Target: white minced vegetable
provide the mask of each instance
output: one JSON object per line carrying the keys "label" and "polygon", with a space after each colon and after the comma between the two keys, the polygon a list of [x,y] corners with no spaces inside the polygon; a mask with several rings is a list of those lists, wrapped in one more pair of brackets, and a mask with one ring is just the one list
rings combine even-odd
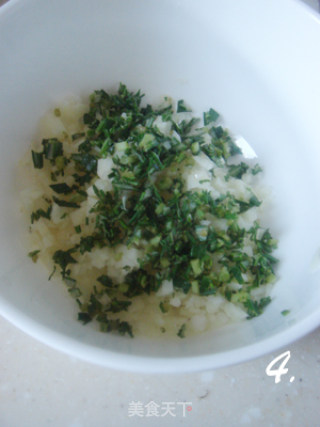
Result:
{"label": "white minced vegetable", "polygon": [[114,164],[111,158],[103,158],[98,160],[97,170],[97,174],[101,180],[109,181],[108,176],[112,171],[112,169],[114,166]]}
{"label": "white minced vegetable", "polygon": [[156,294],[156,295],[160,297],[170,295],[172,295],[174,291],[173,284],[172,280],[164,280],[162,283],[160,288]]}
{"label": "white minced vegetable", "polygon": [[[132,324],[136,335],[142,334],[150,336],[159,335],[165,330],[169,335],[175,335],[182,324],[187,324],[188,334],[201,333],[230,322],[245,319],[247,315],[243,309],[228,301],[220,294],[203,297],[191,292],[187,294],[174,289],[172,280],[164,280],[156,293],[149,295],[143,294],[133,298],[129,309],[122,313],[121,319]],[[53,202],[50,221],[41,217],[31,225],[29,249],[40,249],[39,260],[52,269],[52,256],[59,248],[67,249],[69,243],[78,244],[81,238],[75,231],[75,227],[79,226],[88,234],[94,230],[95,218],[91,210],[98,201],[94,186],[99,190],[112,191],[112,182],[109,176],[116,167],[111,157],[99,159],[97,163],[97,178],[86,187],[87,199],[81,202],[79,208],[72,211]],[[76,278],[83,295],[89,295],[96,277],[105,272],[112,278],[119,281],[123,280],[127,271],[139,266],[139,259],[143,254],[136,248],[119,245],[115,248],[107,247],[96,247],[80,256],[79,262],[71,266],[73,274]],[[208,191],[215,198],[227,192],[242,200],[249,200],[253,190],[257,196],[266,190],[261,190],[259,184],[252,184],[252,177],[244,176],[243,180],[230,177],[227,183],[225,177],[227,170],[223,165],[212,172],[214,164],[204,153],[199,153],[191,164],[187,165],[182,172],[187,191]],[[41,121],[38,134],[42,139],[55,137],[64,142],[65,153],[75,152],[80,142],[73,143],[68,135],[85,131],[81,118],[88,107],[78,98],[71,98],[66,101],[56,110],[47,114]],[[28,187],[21,193],[22,212],[28,217],[37,209],[47,207],[43,199],[47,194],[50,182],[47,168],[34,170],[32,164],[30,152],[20,164],[27,178]],[[264,206],[254,207],[239,215],[239,225],[248,229],[263,213]],[[158,115],[152,125],[165,135],[170,135],[180,141],[180,136],[173,130],[171,121],[165,121]],[[192,118],[192,113],[188,112],[174,113],[172,119],[179,123]],[[127,142],[123,141],[115,144],[114,156],[122,157],[127,147]],[[210,221],[203,220],[198,231],[205,240]],[[67,185],[72,186],[74,171],[67,166],[65,172]],[[222,218],[215,221],[216,229],[226,230],[227,221]],[[244,251],[252,257],[252,244],[248,239]],[[259,288],[254,292],[258,298],[267,294],[266,289]],[[161,313],[158,305],[165,300],[168,308]],[[165,141],[163,146],[170,151],[171,146],[170,141]],[[33,145],[34,150],[39,149],[40,144],[38,140]],[[126,197],[123,195],[123,206],[126,207]],[[108,303],[108,296],[104,295],[104,303]],[[122,116],[125,120],[127,115],[123,112]],[[209,136],[205,134],[204,141]]]}

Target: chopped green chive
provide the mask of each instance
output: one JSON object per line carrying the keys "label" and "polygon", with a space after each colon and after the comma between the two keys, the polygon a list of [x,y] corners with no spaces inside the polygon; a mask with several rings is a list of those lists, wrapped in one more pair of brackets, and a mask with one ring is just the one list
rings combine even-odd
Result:
{"label": "chopped green chive", "polygon": [[290,314],[290,310],[286,309],[286,310],[281,311],[281,314],[284,316],[288,316],[286,315]]}

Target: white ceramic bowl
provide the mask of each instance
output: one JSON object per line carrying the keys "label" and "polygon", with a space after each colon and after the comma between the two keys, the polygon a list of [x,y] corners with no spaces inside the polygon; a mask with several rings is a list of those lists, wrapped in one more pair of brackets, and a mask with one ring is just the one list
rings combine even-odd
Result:
{"label": "white ceramic bowl", "polygon": [[[89,361],[116,368],[147,372],[181,372],[218,367],[247,360],[283,346],[307,333],[320,324],[320,278],[316,266],[319,257],[320,179],[320,79],[320,23],[318,17],[295,0],[222,0],[152,0],[12,0],[0,9],[0,141],[1,145],[0,178],[0,313],[21,329],[51,346]],[[273,291],[273,301],[262,316],[206,335],[164,344],[141,338],[129,339],[103,334],[90,325],[84,327],[77,321],[74,301],[66,296],[64,287],[54,286],[47,279],[48,273],[31,264],[21,243],[22,227],[17,211],[18,205],[15,178],[15,165],[30,143],[39,117],[68,94],[88,94],[95,89],[114,89],[121,81],[133,90],[142,89],[148,96],[148,102],[168,94],[177,99],[184,98],[199,113],[211,106],[221,112],[228,127],[236,134],[242,135],[256,151],[266,171],[265,180],[272,187],[274,198],[272,228],[279,238],[279,279]],[[285,317],[280,312],[289,308],[290,314]]]}

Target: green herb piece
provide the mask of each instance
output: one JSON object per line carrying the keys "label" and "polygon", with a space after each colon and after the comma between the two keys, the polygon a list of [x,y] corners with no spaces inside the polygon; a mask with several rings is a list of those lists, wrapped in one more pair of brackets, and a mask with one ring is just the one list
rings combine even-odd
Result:
{"label": "green herb piece", "polygon": [[263,170],[259,164],[256,164],[252,169],[251,167],[251,171],[252,175],[256,175],[261,172],[263,171]]}
{"label": "green herb piece", "polygon": [[75,180],[79,185],[79,186],[83,186],[88,183],[92,180],[93,176],[91,173],[86,173],[82,174],[74,173],[73,176]]}
{"label": "green herb piece", "polygon": [[237,200],[237,202],[239,205],[239,212],[242,213],[253,207],[257,207],[261,205],[261,201],[254,195],[252,195],[249,200],[248,202]]}
{"label": "green herb piece", "polygon": [[123,300],[119,300],[115,298],[113,298],[107,308],[106,311],[109,311],[113,313],[117,313],[123,311],[127,311],[128,307],[133,303],[131,301]]}
{"label": "green herb piece", "polygon": [[61,267],[62,276],[65,277],[66,273],[66,269],[69,264],[73,264],[77,262],[76,259],[74,259],[71,254],[73,250],[62,251],[64,250],[57,250],[54,254],[52,259],[55,264],[59,265],[60,269]]}
{"label": "green herb piece", "polygon": [[97,158],[93,155],[88,153],[78,154],[72,154],[71,156],[72,160],[76,162],[84,171],[96,173],[97,165]]}
{"label": "green herb piece", "polygon": [[90,313],[84,312],[79,312],[78,315],[78,320],[84,324],[85,324],[89,323],[92,319],[90,315],[88,314]]}
{"label": "green herb piece", "polygon": [[230,177],[235,177],[233,178],[241,179],[244,173],[245,174],[249,168],[249,167],[250,166],[243,162],[239,163],[241,164],[233,165],[229,165],[229,171],[227,175],[226,176],[226,180]]}
{"label": "green herb piece", "polygon": [[269,297],[264,297],[259,301],[255,301],[251,299],[246,299],[248,300],[244,302],[244,307],[246,308],[248,315],[249,318],[252,318],[261,315],[265,307],[271,302],[271,298]]}
{"label": "green herb piece", "polygon": [[216,121],[219,117],[219,115],[214,109],[210,108],[208,112],[203,113],[203,118],[204,124],[205,126],[211,123]]}
{"label": "green herb piece", "polygon": [[78,208],[80,207],[80,205],[76,203],[67,201],[68,200],[63,200],[58,198],[54,196],[53,195],[53,200],[57,205],[61,207]]}
{"label": "green herb piece", "polygon": [[57,169],[57,172],[54,174],[58,175],[62,173],[64,168],[68,164],[69,160],[65,157],[61,155],[59,156],[58,156],[54,159],[54,163]]}
{"label": "green herb piece", "polygon": [[60,183],[56,184],[51,184],[50,187],[52,190],[58,194],[68,194],[72,192],[73,190],[72,188],[65,183]]}
{"label": "green herb piece", "polygon": [[192,259],[190,263],[195,277],[199,276],[203,271],[203,264],[201,260],[199,259]]}
{"label": "green herb piece", "polygon": [[[191,287],[191,282],[186,278],[185,274],[183,275],[182,275],[183,273],[179,271],[179,275],[175,275],[173,278],[173,284],[175,289],[180,290],[186,294],[188,293]],[[180,277],[180,273],[182,273],[181,275]]]}
{"label": "green herb piece", "polygon": [[74,227],[77,234],[80,234],[82,230],[81,227],[81,225],[78,225]]}
{"label": "green herb piece", "polygon": [[114,320],[108,319],[104,316],[104,317],[100,319],[99,316],[97,319],[100,324],[100,330],[103,332],[110,332],[114,331],[118,333],[119,335],[123,336],[126,334],[133,338],[132,326],[127,322],[125,321],[121,321],[118,319]]}
{"label": "green herb piece", "polygon": [[79,132],[81,133],[77,133],[73,134],[71,138],[72,138],[72,141],[76,141],[77,140],[84,137],[85,135],[85,133],[83,132]]}
{"label": "green herb piece", "polygon": [[56,265],[54,265],[53,269],[48,278],[48,280],[49,282],[55,273],[56,271]]}
{"label": "green herb piece", "polygon": [[154,135],[146,133],[143,137],[139,144],[139,146],[143,151],[147,152],[153,148],[157,143],[155,139]]}
{"label": "green herb piece", "polygon": [[42,251],[38,250],[35,250],[30,252],[29,251],[28,255],[32,260],[35,264],[37,262],[39,253]]}
{"label": "green herb piece", "polygon": [[32,157],[34,168],[40,169],[43,168],[43,152],[36,152],[32,150]]}
{"label": "green herb piece", "polygon": [[91,252],[91,251],[95,245],[96,240],[95,240],[94,236],[82,236],[80,240],[79,249],[80,253],[83,254],[86,252]]}
{"label": "green herb piece", "polygon": [[177,110],[178,114],[180,112],[191,112],[192,110],[188,107],[186,105],[184,100],[179,100],[177,103]]}
{"label": "green herb piece", "polygon": [[286,315],[290,314],[290,310],[286,309],[286,310],[281,311],[281,314],[284,316],[288,316]]}
{"label": "green herb piece", "polygon": [[186,324],[184,323],[180,328],[177,334],[178,337],[182,339],[183,338],[185,338]]}
{"label": "green herb piece", "polygon": [[200,295],[204,296],[213,295],[217,293],[217,287],[212,277],[203,275],[199,281],[199,295]]}
{"label": "green herb piece", "polygon": [[159,304],[159,307],[162,313],[166,313],[168,312],[168,308],[167,304],[165,304],[162,300]]}
{"label": "green herb piece", "polygon": [[75,287],[77,283],[76,279],[73,278],[68,275],[66,275],[63,279],[64,282],[67,286],[71,288],[75,288]]}
{"label": "green herb piece", "polygon": [[31,213],[31,224],[32,224],[36,221],[37,221],[42,217],[46,219],[50,220],[51,216],[52,209],[52,205],[48,205],[50,206],[45,210],[41,208]]}
{"label": "green herb piece", "polygon": [[223,266],[219,273],[218,280],[223,283],[228,283],[230,279],[230,274],[226,266]]}
{"label": "green herb piece", "polygon": [[58,157],[63,155],[63,144],[55,138],[50,138],[52,139],[44,139],[42,140],[43,150],[44,157],[49,160],[53,160],[57,158]]}
{"label": "green herb piece", "polygon": [[103,286],[111,288],[113,286],[113,282],[111,278],[110,277],[106,275],[102,275],[97,278],[97,282],[98,280]]}
{"label": "green herb piece", "polygon": [[77,299],[82,296],[82,293],[80,289],[76,287],[71,287],[73,288],[68,289],[68,291],[72,298]]}

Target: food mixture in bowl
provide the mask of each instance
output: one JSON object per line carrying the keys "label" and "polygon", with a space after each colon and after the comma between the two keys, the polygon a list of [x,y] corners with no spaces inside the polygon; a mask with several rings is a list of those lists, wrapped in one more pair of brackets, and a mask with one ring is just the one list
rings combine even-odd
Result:
{"label": "food mixture in bowl", "polygon": [[277,243],[268,230],[262,226],[261,218],[265,211],[267,194],[260,182],[261,169],[259,165],[244,158],[239,147],[226,129],[219,124],[219,115],[213,108],[204,113],[202,121],[195,117],[183,100],[174,103],[167,97],[159,107],[140,104],[143,96],[140,92],[132,93],[121,83],[115,95],[101,90],[94,91],[87,104],[76,98],[67,100],[43,118],[40,125],[41,138],[32,144],[32,149],[21,162],[26,178],[26,187],[22,192],[23,211],[30,220],[30,256],[34,262],[41,261],[49,268],[49,280],[61,279],[79,307],[78,319],[85,324],[94,320],[104,332],[114,331],[123,335],[165,335],[183,337],[208,330],[231,322],[258,316],[270,301],[270,288],[275,280],[274,267],[277,261],[273,254]]}

